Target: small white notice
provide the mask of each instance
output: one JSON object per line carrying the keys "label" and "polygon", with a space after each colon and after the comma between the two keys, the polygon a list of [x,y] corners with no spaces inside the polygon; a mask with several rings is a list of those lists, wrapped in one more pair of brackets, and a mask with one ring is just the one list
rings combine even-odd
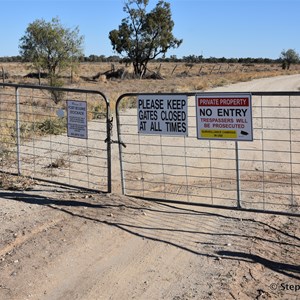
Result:
{"label": "small white notice", "polygon": [[186,95],[163,95],[158,94],[154,95],[139,95],[137,99],[138,127],[138,134],[165,135],[188,136],[188,116],[187,112],[188,102]]}
{"label": "small white notice", "polygon": [[86,139],[88,138],[87,129],[87,105],[86,101],[68,100],[67,101],[67,133],[68,137],[72,137],[77,138]]}

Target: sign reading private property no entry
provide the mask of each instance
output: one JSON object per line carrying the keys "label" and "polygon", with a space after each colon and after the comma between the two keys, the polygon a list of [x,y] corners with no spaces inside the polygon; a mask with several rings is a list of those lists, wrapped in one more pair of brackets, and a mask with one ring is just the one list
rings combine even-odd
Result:
{"label": "sign reading private property no entry", "polygon": [[230,94],[226,93],[204,93],[196,95],[197,135],[198,139],[223,140],[248,141],[252,141],[253,139],[252,114],[251,93],[234,93]]}
{"label": "sign reading private property no entry", "polygon": [[140,95],[137,97],[138,129],[139,134],[168,135],[187,136],[188,134],[187,95],[163,95],[157,94],[155,95]]}

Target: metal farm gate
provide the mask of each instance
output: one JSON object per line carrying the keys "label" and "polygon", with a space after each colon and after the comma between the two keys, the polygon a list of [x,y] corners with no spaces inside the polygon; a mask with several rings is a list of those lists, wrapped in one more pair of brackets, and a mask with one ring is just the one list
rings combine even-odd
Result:
{"label": "metal farm gate", "polygon": [[109,104],[105,95],[98,91],[63,88],[56,88],[32,85],[0,84],[0,117],[1,135],[0,154],[2,174],[15,174],[51,182],[106,192],[111,192],[111,170],[110,117]]}
{"label": "metal farm gate", "polygon": [[[133,93],[120,96],[116,104],[116,112],[123,194],[131,196],[190,204],[228,208],[238,208],[253,211],[273,212],[287,214],[300,215],[300,92],[252,92],[252,99],[253,141],[237,141],[203,140],[197,139],[195,99],[195,93],[179,94],[188,97],[188,136],[183,136],[156,134],[144,134],[140,132],[138,117],[137,100],[140,96],[162,97],[166,94],[139,94]],[[169,96],[180,95],[170,93]]]}
{"label": "metal farm gate", "polygon": [[[300,92],[252,92],[253,141],[245,141],[203,140],[197,139],[195,93],[141,94],[133,93],[121,95],[116,103],[116,113],[119,153],[120,163],[122,190],[125,195],[181,203],[279,213],[300,215]],[[3,175],[14,174],[55,183],[105,192],[111,192],[111,125],[109,102],[100,91],[13,84],[0,84],[0,122],[1,129],[0,160]],[[165,96],[180,97],[184,96],[187,100],[187,127],[170,128],[175,131],[186,131],[186,135],[144,134],[138,114],[137,99],[142,96],[148,96],[160,98]],[[175,100],[175,112],[178,104]]]}

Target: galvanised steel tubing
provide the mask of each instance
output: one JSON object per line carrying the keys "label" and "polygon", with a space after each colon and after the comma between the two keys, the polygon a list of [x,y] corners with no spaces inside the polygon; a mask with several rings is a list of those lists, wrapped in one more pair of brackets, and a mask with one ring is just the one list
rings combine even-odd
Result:
{"label": "galvanised steel tubing", "polygon": [[[120,120],[119,111],[118,107],[121,100],[126,97],[130,97],[142,95],[181,95],[194,96],[199,92],[195,91],[196,92],[182,93],[128,93],[121,95],[117,100],[116,107],[117,130],[119,149],[120,165],[122,185],[122,193],[126,196],[125,176],[122,164],[122,149],[121,144],[124,144],[121,140],[121,127]],[[273,211],[268,211],[257,209],[247,209],[243,208],[241,204],[240,177],[239,156],[238,141],[235,142],[236,164],[236,172],[237,176],[236,180],[237,184],[237,209],[266,213],[275,213],[285,215],[300,216],[300,214],[296,213],[281,212]],[[253,96],[300,96],[300,92],[296,91],[256,91],[252,92],[246,91]],[[157,201],[171,202],[175,203],[188,204],[183,201],[173,201],[158,199],[155,200]],[[223,95],[235,93],[247,93],[241,91],[239,92],[217,92],[217,94],[221,94]],[[217,207],[223,208],[230,209],[227,207],[221,205]],[[149,200],[151,198],[143,197],[136,197]],[[198,205],[203,206],[212,206],[199,203]],[[210,92],[206,93],[209,94]],[[156,199],[151,199],[152,200]]]}
{"label": "galvanised steel tubing", "polygon": [[240,174],[239,157],[239,152],[238,143],[236,140],[235,145],[236,163],[236,175],[237,193],[237,208],[240,209],[242,208],[241,203],[241,199],[240,182]]}
{"label": "galvanised steel tubing", "polygon": [[21,167],[20,148],[20,142],[21,144],[20,137],[20,110],[19,91],[18,87],[15,87],[15,95],[16,113],[16,131],[17,155],[17,166],[18,174],[20,177],[21,173]]}
{"label": "galvanised steel tubing", "polygon": [[[107,138],[106,136],[107,144],[107,189],[108,193],[111,193],[112,187],[112,183],[111,176],[112,178],[111,167],[111,143],[110,120],[110,104],[105,94],[99,91],[93,90],[82,89],[78,89],[59,87],[46,86],[36,85],[18,84],[8,83],[0,83],[0,86],[5,87],[11,87],[16,89],[16,105],[17,123],[16,127],[17,131],[17,139],[20,139],[20,135],[18,133],[20,130],[20,125],[18,120],[19,116],[19,103],[18,105],[19,99],[18,90],[19,88],[30,89],[43,90],[54,91],[73,92],[82,93],[95,94],[100,95],[104,99],[106,106],[106,126]],[[19,150],[20,144],[20,140],[17,141],[18,153],[18,174],[21,175],[20,160],[20,148]]]}
{"label": "galvanised steel tubing", "polygon": [[122,147],[124,144],[121,139],[121,126],[120,121],[119,106],[120,100],[121,102],[123,98],[130,97],[135,97],[141,95],[181,95],[183,94],[189,96],[194,96],[197,94],[195,93],[127,93],[120,95],[116,102],[116,106],[115,111],[116,114],[117,132],[118,139],[119,155],[120,171],[121,177],[122,195],[126,195],[125,175],[123,166],[122,161]]}
{"label": "galvanised steel tubing", "polygon": [[72,92],[85,93],[98,94],[102,96],[107,104],[110,102],[108,100],[104,93],[101,92],[96,90],[80,89],[67,88],[61,87],[57,87],[37,85],[18,84],[6,83],[5,84],[1,83],[0,82],[0,86],[9,87],[22,88],[29,89],[48,90],[53,91],[57,91]]}

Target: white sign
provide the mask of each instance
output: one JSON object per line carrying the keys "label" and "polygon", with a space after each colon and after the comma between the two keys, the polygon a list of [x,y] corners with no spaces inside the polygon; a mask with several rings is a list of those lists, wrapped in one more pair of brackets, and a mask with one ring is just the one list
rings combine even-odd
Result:
{"label": "white sign", "polygon": [[231,94],[221,93],[204,93],[196,95],[196,105],[197,127],[197,135],[198,139],[224,140],[247,141],[253,141],[252,113],[251,94],[249,93],[235,93]]}
{"label": "white sign", "polygon": [[138,125],[138,133],[141,134],[172,135],[178,135],[188,136],[188,119],[187,110],[188,104],[186,95],[158,95],[139,95],[137,99]]}
{"label": "white sign", "polygon": [[78,138],[87,139],[87,105],[86,101],[68,100],[67,101],[67,131],[68,137],[73,137]]}

